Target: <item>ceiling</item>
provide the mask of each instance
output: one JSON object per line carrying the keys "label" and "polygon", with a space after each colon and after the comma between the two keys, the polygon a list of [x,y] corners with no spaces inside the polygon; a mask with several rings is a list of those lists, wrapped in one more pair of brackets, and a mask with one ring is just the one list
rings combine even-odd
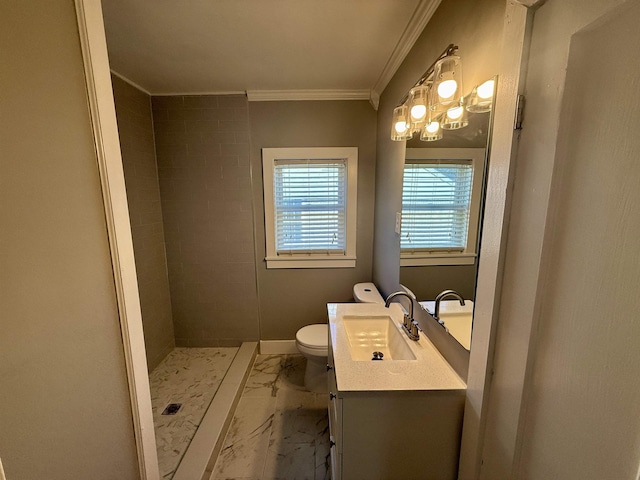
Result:
{"label": "ceiling", "polygon": [[125,0],[103,0],[103,10],[111,70],[153,95],[245,92],[280,96],[310,96],[344,98],[360,96],[375,98],[380,94],[428,21],[441,0]]}

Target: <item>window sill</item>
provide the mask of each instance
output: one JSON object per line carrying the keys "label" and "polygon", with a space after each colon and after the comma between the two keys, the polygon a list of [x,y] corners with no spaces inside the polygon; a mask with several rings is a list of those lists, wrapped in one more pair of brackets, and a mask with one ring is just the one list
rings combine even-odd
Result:
{"label": "window sill", "polygon": [[439,253],[430,254],[426,253],[418,254],[405,254],[401,254],[400,262],[400,266],[414,267],[417,266],[444,266],[467,265],[473,265],[476,260],[476,254],[470,253],[445,254]]}
{"label": "window sill", "polygon": [[307,256],[298,258],[292,257],[265,257],[267,269],[306,269],[329,268],[354,268],[356,265],[356,257],[347,257],[333,258],[324,256],[314,257]]}

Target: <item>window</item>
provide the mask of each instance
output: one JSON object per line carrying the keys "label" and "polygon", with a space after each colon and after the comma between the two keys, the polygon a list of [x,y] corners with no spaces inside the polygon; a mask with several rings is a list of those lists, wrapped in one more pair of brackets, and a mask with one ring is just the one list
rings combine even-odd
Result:
{"label": "window", "polygon": [[266,256],[267,268],[324,268],[355,267],[357,176],[357,147],[352,147],[262,148],[265,210]]}
{"label": "window", "polygon": [[401,236],[401,265],[406,266],[435,265],[456,265],[471,264],[475,262],[485,154],[484,149],[462,149],[419,148],[407,149],[403,185]]}

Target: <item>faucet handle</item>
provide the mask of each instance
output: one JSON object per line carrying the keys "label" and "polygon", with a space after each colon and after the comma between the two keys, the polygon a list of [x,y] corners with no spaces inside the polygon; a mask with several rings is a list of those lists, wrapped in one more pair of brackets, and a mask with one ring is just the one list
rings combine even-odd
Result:
{"label": "faucet handle", "polygon": [[421,330],[417,321],[415,320],[414,319],[411,323],[411,327],[410,328],[411,334],[417,336],[415,337],[419,337],[419,331]]}
{"label": "faucet handle", "polygon": [[413,320],[414,319],[410,318],[409,314],[405,313],[404,316],[403,324],[408,328],[410,327],[411,323]]}

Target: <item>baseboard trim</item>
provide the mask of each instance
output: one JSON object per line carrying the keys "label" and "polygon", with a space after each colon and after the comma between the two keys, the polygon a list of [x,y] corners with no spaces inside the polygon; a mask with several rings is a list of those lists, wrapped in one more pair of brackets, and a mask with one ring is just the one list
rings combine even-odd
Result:
{"label": "baseboard trim", "polygon": [[260,340],[260,354],[295,354],[299,353],[298,349],[297,349],[295,340],[272,340],[266,341]]}

